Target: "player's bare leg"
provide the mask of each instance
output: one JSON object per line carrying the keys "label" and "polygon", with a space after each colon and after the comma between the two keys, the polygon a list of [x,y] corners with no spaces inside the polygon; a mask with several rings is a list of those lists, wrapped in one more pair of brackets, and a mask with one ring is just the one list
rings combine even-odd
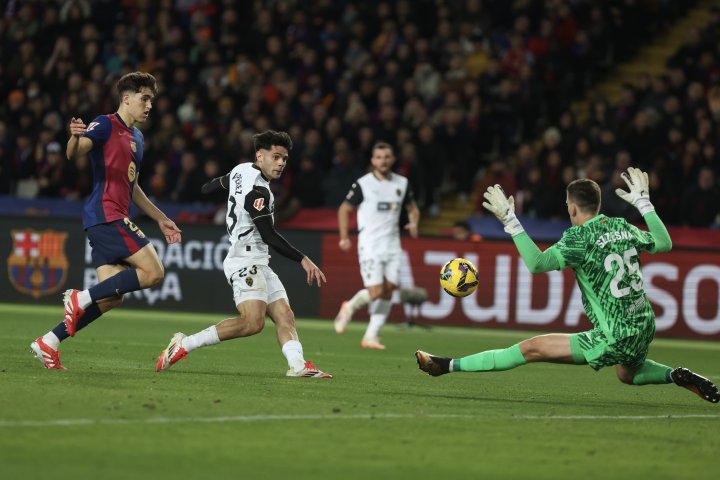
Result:
{"label": "player's bare leg", "polygon": [[564,363],[569,364],[577,364],[573,356],[569,334],[556,334],[552,333],[533,337],[519,343],[519,350],[527,363],[538,362]]}
{"label": "player's bare leg", "polygon": [[161,283],[164,277],[164,268],[155,249],[152,244],[148,244],[126,259],[125,261],[135,268],[140,285],[142,289],[154,287]]}

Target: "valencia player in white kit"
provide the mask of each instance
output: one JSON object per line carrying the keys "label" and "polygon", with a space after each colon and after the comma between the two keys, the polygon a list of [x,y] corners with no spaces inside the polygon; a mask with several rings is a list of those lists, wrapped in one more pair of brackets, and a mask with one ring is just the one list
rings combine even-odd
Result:
{"label": "valencia player in white kit", "polygon": [[310,362],[305,360],[296,329],[295,321],[283,283],[269,266],[269,246],[282,255],[298,262],[307,274],[308,286],[316,280],[319,287],[326,280],[324,274],[309,258],[300,252],[275,230],[273,221],[274,197],[270,189],[270,181],[281,176],[287,163],[292,144],[290,136],[284,132],[266,131],[254,136],[255,162],[237,165],[229,174],[212,180],[203,186],[203,194],[222,189],[228,190],[226,224],[231,245],[224,262],[224,272],[231,287],[239,315],[222,321],[193,335],[176,333],[167,347],[160,355],[157,362],[157,371],[165,370],[195,349],[228,340],[257,334],[263,329],[266,313],[275,324],[278,342],[289,366],[287,377],[332,378],[330,374],[321,371]]}
{"label": "valencia player in white kit", "polygon": [[[358,254],[362,279],[370,301],[370,321],[360,345],[364,348],[384,350],[385,346],[380,343],[378,333],[386,321],[391,307],[392,291],[399,286],[400,265],[402,254],[399,225],[401,209],[406,208],[409,222],[404,227],[413,238],[417,237],[417,231],[420,214],[407,178],[391,171],[395,160],[392,147],[384,141],[374,144],[371,160],[373,170],[356,181],[338,210],[339,236],[339,247],[345,251],[350,251],[352,243],[349,237],[348,227],[349,213],[357,207],[358,237]],[[355,309],[353,305],[355,298],[360,306],[363,302],[364,290],[350,300],[344,303],[335,321],[335,328],[338,333],[343,333]]]}

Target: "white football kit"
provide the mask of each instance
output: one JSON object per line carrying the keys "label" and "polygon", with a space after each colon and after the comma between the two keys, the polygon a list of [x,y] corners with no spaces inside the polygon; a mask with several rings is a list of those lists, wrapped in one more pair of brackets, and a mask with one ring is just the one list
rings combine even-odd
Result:
{"label": "white football kit", "polygon": [[402,254],[400,240],[399,221],[402,208],[414,201],[413,194],[406,177],[392,173],[389,179],[381,179],[371,172],[361,177],[354,183],[344,200],[357,207],[358,237],[358,252],[361,274],[365,287],[382,284],[384,279],[395,285],[399,283],[400,263]]}
{"label": "white football kit", "polygon": [[257,221],[268,220],[272,222],[274,207],[274,197],[270,189],[269,181],[263,176],[261,171],[252,163],[243,163],[233,168],[229,175],[228,196],[226,224],[231,245],[223,264],[226,277],[232,288],[236,306],[247,300],[261,300],[268,304],[283,298],[288,298],[282,282],[269,266],[269,245],[264,241],[256,224]]}

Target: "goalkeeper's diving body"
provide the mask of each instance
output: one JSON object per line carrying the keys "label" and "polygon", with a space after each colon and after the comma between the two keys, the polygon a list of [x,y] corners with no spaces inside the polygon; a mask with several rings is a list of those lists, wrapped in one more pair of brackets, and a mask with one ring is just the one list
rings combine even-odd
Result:
{"label": "goalkeeper's diving body", "polygon": [[599,214],[601,195],[597,183],[588,179],[575,180],[567,186],[567,207],[572,225],[557,243],[542,252],[524,230],[515,214],[513,197],[507,197],[499,185],[488,187],[483,205],[503,223],[505,231],[510,234],[527,268],[534,273],[572,268],[582,294],[583,307],[593,325],[591,330],[574,334],[551,334],[536,336],[504,349],[491,350],[456,359],[441,357],[421,351],[415,352],[419,368],[433,376],[454,372],[480,372],[508,370],[532,362],[549,362],[591,366],[595,370],[614,365],[619,381],[631,385],[666,384],[674,383],[686,388],[709,402],[717,403],[720,399],[717,387],[709,380],[684,367],[672,368],[647,358],[648,350],[655,333],[655,315],[644,291],[639,261],[640,250],[652,253],[669,251],[672,247],[670,236],[650,201],[647,173],[631,167],[622,176],[630,191],[616,189],[617,196],[637,207],[650,231],[642,231],[623,219]]}

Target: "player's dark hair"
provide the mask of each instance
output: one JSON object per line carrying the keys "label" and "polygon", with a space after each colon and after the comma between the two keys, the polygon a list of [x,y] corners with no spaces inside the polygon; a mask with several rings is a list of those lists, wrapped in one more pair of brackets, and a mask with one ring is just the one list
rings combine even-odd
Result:
{"label": "player's dark hair", "polygon": [[599,185],[594,181],[590,179],[578,179],[571,182],[567,187],[568,200],[577,205],[580,210],[586,213],[591,213],[596,214],[599,212],[601,203],[601,194]]}
{"label": "player's dark hair", "polygon": [[158,89],[156,80],[154,76],[148,73],[140,72],[132,72],[123,76],[118,80],[116,88],[120,99],[125,92],[138,93],[143,88],[148,88],[152,91],[153,95],[157,94]]}
{"label": "player's dark hair", "polygon": [[261,149],[270,150],[273,145],[283,147],[289,151],[292,149],[293,145],[291,138],[288,133],[270,130],[268,130],[253,136],[254,148],[256,152]]}
{"label": "player's dark hair", "polygon": [[388,143],[383,141],[378,141],[373,145],[372,152],[374,153],[375,150],[380,149],[389,149],[392,156],[394,154],[392,146]]}

